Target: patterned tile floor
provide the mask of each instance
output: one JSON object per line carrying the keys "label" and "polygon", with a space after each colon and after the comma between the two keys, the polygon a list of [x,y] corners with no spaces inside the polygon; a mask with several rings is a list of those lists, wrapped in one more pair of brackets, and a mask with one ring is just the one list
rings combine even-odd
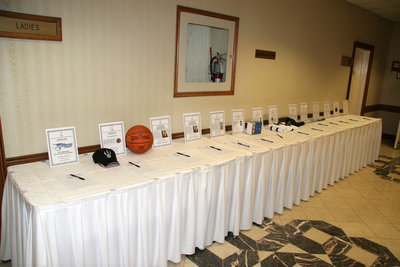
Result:
{"label": "patterned tile floor", "polygon": [[309,201],[304,202],[290,210],[286,208],[282,214],[276,214],[272,220],[266,219],[261,226],[254,224],[251,230],[241,232],[239,236],[235,237],[230,233],[223,244],[215,243],[203,250],[196,249],[196,253],[192,255],[182,256],[182,261],[178,263],[167,262],[169,267],[180,266],[330,266],[400,266],[400,161],[399,150],[394,150],[392,144],[383,139],[380,158],[373,164],[329,187],[320,194],[315,194]]}

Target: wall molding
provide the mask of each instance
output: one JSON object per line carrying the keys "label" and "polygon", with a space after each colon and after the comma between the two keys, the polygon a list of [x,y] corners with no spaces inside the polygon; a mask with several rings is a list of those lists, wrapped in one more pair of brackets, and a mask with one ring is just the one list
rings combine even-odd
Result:
{"label": "wall molding", "polygon": [[396,113],[400,113],[400,106],[387,105],[383,104],[377,104],[375,105],[365,106],[364,111],[364,113],[376,111],[384,111]]}

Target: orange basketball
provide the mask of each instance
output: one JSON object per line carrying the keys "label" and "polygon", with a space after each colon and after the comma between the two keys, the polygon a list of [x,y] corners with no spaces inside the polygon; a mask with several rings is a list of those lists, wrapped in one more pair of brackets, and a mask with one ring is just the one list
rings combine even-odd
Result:
{"label": "orange basketball", "polygon": [[125,138],[127,147],[133,152],[136,153],[143,153],[147,151],[152,147],[153,141],[153,136],[151,131],[146,127],[142,125],[138,125],[131,127],[127,132]]}

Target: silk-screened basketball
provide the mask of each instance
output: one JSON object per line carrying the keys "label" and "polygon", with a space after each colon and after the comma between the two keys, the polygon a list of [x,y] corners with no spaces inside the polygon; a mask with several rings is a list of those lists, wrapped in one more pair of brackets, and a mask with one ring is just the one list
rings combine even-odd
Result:
{"label": "silk-screened basketball", "polygon": [[138,125],[131,127],[127,132],[125,138],[127,147],[133,152],[136,153],[143,153],[147,151],[152,147],[153,141],[153,136],[151,131],[146,127],[142,125]]}

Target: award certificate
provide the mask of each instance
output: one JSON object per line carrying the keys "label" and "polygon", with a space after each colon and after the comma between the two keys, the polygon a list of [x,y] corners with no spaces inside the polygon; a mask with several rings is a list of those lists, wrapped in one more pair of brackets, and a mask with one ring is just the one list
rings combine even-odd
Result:
{"label": "award certificate", "polygon": [[54,167],[71,164],[78,163],[79,161],[76,136],[75,127],[65,127],[63,128],[46,129],[46,135],[48,151],[50,167]]}
{"label": "award certificate", "polygon": [[201,123],[201,118],[200,113],[189,113],[187,114],[183,114],[184,130],[185,142],[193,141],[197,140],[201,140],[202,136]]}
{"label": "award certificate", "polygon": [[154,140],[153,143],[153,148],[163,147],[164,146],[168,146],[172,144],[171,131],[170,116],[164,116],[162,117],[154,117],[150,118],[150,125]]}
{"label": "award certificate", "polygon": [[304,122],[308,120],[308,108],[307,103],[300,103],[300,120]]}
{"label": "award certificate", "polygon": [[115,154],[118,155],[126,155],[127,152],[126,149],[125,139],[124,124],[123,122],[114,122],[112,123],[107,123],[99,124],[99,126],[100,144],[102,148],[108,148],[114,150]]}
{"label": "award certificate", "polygon": [[244,109],[239,109],[237,110],[231,110],[232,118],[232,134],[241,133],[243,133],[245,128],[245,118]]}
{"label": "award certificate", "polygon": [[278,123],[278,106],[276,105],[272,105],[274,106],[269,106],[268,108],[269,112],[268,113],[269,122],[270,126],[272,124]]}
{"label": "award certificate", "polygon": [[263,108],[261,107],[259,108],[252,108],[252,121],[255,122],[262,122],[263,124]]}
{"label": "award certificate", "polygon": [[330,103],[328,102],[324,102],[324,118],[329,118],[330,116]]}
{"label": "award certificate", "polygon": [[319,113],[320,115],[319,108],[319,102],[314,102],[312,103],[313,115],[313,120],[315,121],[319,120]]}
{"label": "award certificate", "polygon": [[289,113],[289,118],[290,118],[296,121],[298,120],[297,108],[297,104],[290,104],[288,105]]}
{"label": "award certificate", "polygon": [[225,115],[224,111],[219,111],[215,112],[210,112],[210,135],[211,137],[224,136],[225,134]]}

